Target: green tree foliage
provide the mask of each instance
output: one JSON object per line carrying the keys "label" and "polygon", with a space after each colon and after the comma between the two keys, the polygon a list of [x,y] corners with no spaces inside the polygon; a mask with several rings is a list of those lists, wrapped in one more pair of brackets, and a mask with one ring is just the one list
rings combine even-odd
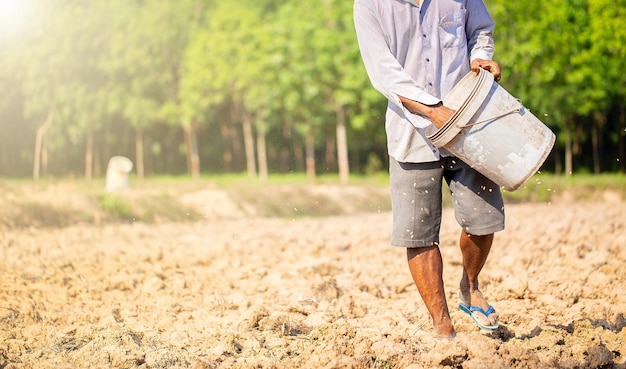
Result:
{"label": "green tree foliage", "polygon": [[[503,85],[513,93],[519,95],[535,114],[553,128],[557,134],[560,144],[554,151],[557,172],[561,170],[561,154],[565,157],[565,172],[572,173],[575,159],[577,166],[600,172],[603,164],[612,170],[619,169],[624,172],[624,114],[626,97],[624,75],[622,71],[626,42],[623,25],[626,18],[626,1],[557,0],[517,2],[491,1],[491,9],[498,26],[496,36],[497,58],[503,65]],[[605,160],[601,160],[600,155],[607,152]]]}
{"label": "green tree foliage", "polygon": [[[384,126],[385,99],[371,87],[361,61],[352,23],[352,1],[334,0],[277,2],[273,1],[181,0],[172,3],[156,0],[32,0],[28,1],[6,0],[25,5],[20,13],[0,16],[0,158],[0,176],[102,176],[109,156],[126,155],[134,161],[139,177],[156,173],[188,173],[197,178],[201,172],[247,172],[253,177],[266,178],[269,172],[307,171],[311,177],[321,172],[339,172],[345,181],[348,171],[370,173],[386,161]],[[626,75],[622,71],[626,54],[626,0],[531,0],[524,2],[493,0],[486,2],[496,22],[496,59],[503,65],[503,86],[518,98],[557,133],[558,143],[545,168],[556,172],[589,171],[625,171],[626,155]]]}
{"label": "green tree foliage", "polygon": [[111,8],[118,11],[109,19],[112,38],[105,63],[115,95],[113,97],[117,118],[132,129],[135,137],[135,153],[137,172],[143,178],[144,168],[144,131],[161,123],[170,123],[175,126],[179,121],[176,113],[179,102],[177,91],[179,80],[178,72],[189,29],[194,20],[194,3],[189,1],[172,2],[152,1],[145,2],[119,0],[109,3]]}

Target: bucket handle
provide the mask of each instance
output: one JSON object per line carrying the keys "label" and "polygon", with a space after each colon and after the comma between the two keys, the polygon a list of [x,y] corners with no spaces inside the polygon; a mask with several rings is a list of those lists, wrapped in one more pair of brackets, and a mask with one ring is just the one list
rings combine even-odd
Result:
{"label": "bucket handle", "polygon": [[477,122],[469,123],[463,126],[462,128],[470,127],[473,126],[486,123],[503,117],[514,113],[520,113],[523,107],[522,101],[520,99],[516,99],[520,104],[520,106],[509,111],[494,117],[490,118]]}

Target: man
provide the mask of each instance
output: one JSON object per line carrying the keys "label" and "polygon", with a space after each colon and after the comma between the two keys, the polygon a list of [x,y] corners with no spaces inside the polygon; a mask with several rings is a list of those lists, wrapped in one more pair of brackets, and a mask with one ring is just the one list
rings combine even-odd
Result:
{"label": "man", "polygon": [[438,337],[453,338],[456,334],[449,314],[442,277],[443,262],[439,248],[439,236],[442,208],[442,180],[446,180],[452,194],[456,218],[461,227],[460,245],[463,261],[463,273],[460,283],[460,307],[484,330],[495,330],[498,325],[498,315],[479,290],[478,276],[485,263],[491,247],[494,232],[504,230],[504,209],[502,197],[498,186],[443,149],[438,149],[426,137],[426,130],[433,125],[439,129],[455,112],[442,104],[442,100],[460,79],[472,70],[477,73],[482,68],[492,73],[497,82],[500,78],[500,67],[492,58],[494,24],[482,0],[354,0],[354,22],[363,61],[373,86],[389,99],[386,115],[386,129],[390,166],[390,182],[393,218],[392,245],[406,248],[410,272],[421,296],[433,320],[434,334]]}

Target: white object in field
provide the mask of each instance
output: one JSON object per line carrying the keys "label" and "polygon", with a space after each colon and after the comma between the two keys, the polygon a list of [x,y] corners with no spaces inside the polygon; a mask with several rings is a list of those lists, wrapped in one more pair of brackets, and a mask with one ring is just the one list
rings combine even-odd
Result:
{"label": "white object in field", "polygon": [[439,130],[433,126],[426,134],[435,146],[442,148],[459,158],[482,174],[507,190],[512,191],[518,188],[537,172],[551,151],[556,139],[554,133],[502,87],[494,81],[493,76],[482,68],[477,76],[471,71],[457,84],[444,100],[444,105],[457,111]]}
{"label": "white object in field", "polygon": [[114,156],[109,161],[107,169],[105,191],[111,192],[128,189],[130,188],[129,179],[129,174],[133,168],[133,164],[131,160],[125,157],[119,156]]}

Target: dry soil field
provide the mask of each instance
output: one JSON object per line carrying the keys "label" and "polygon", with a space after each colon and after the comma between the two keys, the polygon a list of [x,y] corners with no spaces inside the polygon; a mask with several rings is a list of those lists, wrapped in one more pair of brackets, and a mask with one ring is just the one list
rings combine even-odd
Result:
{"label": "dry soil field", "polygon": [[[459,231],[450,209],[445,210],[442,240],[447,294],[458,336],[454,341],[438,341],[430,338],[431,322],[408,273],[403,250],[389,246],[391,215],[387,212],[316,218],[279,219],[237,214],[207,217],[204,221],[181,223],[78,225],[52,228],[4,228],[0,233],[0,368],[454,368],[626,368],[626,200],[610,194],[590,201],[555,200],[551,203],[507,205],[507,230],[499,234],[482,276],[482,290],[501,315],[501,327],[493,333],[483,333],[458,308],[458,283],[461,272],[460,256],[456,243]],[[206,210],[218,206],[228,208],[226,196],[188,195],[184,200]]]}

